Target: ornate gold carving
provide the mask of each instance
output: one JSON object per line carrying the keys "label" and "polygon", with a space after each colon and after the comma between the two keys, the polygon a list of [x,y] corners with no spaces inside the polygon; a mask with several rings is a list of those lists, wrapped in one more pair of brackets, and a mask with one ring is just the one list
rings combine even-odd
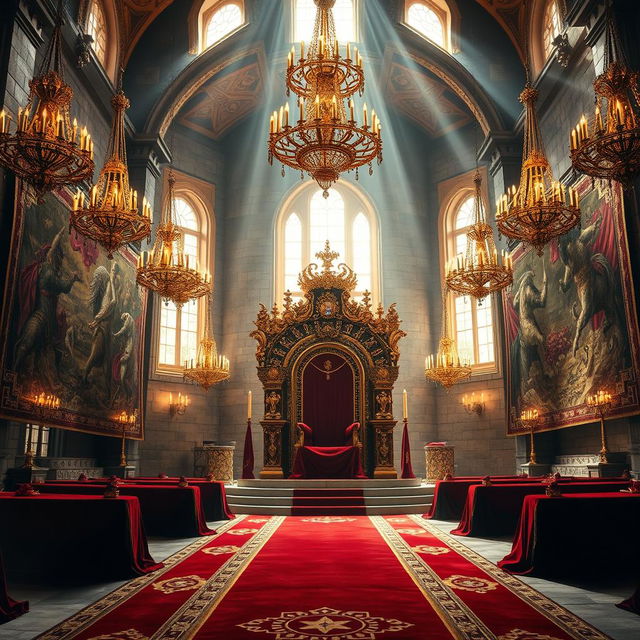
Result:
{"label": "ornate gold carving", "polygon": [[376,418],[392,418],[392,395],[385,390],[379,392],[376,396],[376,401],[378,405],[378,410],[376,413]]}
{"label": "ornate gold carving", "polygon": [[265,418],[280,419],[281,417],[281,412],[278,411],[278,407],[281,399],[281,395],[272,390],[265,398],[265,403],[267,408],[265,414]]}
{"label": "ornate gold carving", "polygon": [[316,311],[322,318],[331,318],[335,316],[338,309],[338,302],[334,294],[329,292],[326,292],[318,297],[316,304]]}
{"label": "ornate gold carving", "polygon": [[344,263],[338,264],[337,271],[333,270],[332,262],[340,255],[336,252],[331,251],[328,239],[325,244],[324,251],[316,253],[316,257],[322,261],[322,270],[319,272],[317,263],[311,263],[303,270],[298,279],[298,283],[302,291],[306,293],[314,289],[337,289],[346,291],[350,291],[354,290],[357,284],[357,277],[351,268]]}
{"label": "ornate gold carving", "polygon": [[447,475],[453,476],[454,472],[454,448],[450,446],[442,446],[440,447],[425,447],[426,475],[426,482],[433,482],[444,479]]}
{"label": "ornate gold carving", "polygon": [[213,476],[216,481],[233,482],[233,455],[234,449],[230,446],[209,446],[204,449],[206,457],[206,471]]}

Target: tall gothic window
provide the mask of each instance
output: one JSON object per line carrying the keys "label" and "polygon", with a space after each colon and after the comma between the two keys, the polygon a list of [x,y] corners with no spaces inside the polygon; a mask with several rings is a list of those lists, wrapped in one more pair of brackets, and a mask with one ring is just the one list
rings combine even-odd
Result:
{"label": "tall gothic window", "polygon": [[405,12],[405,23],[426,38],[434,43],[444,49],[449,49],[449,13],[448,6],[443,1],[431,0],[416,0],[407,2]]}
{"label": "tall gothic window", "polygon": [[546,59],[553,53],[554,45],[553,43],[555,39],[562,31],[561,16],[557,0],[551,0],[546,4],[543,22],[543,46]]}
{"label": "tall gothic window", "polygon": [[[354,0],[336,0],[332,11],[336,28],[336,36],[339,42],[344,43],[356,40],[355,17],[355,5]],[[313,0],[294,0],[294,40],[308,43],[311,41],[316,13],[317,8]]]}
{"label": "tall gothic window", "polygon": [[225,2],[214,5],[208,12],[204,14],[204,27],[203,50],[216,44],[221,41],[224,37],[244,24],[243,8],[239,2]]}
{"label": "tall gothic window", "polygon": [[341,254],[335,263],[344,262],[354,270],[358,278],[357,290],[352,293],[356,297],[361,297],[365,290],[369,291],[374,302],[380,300],[378,260],[378,229],[376,217],[371,207],[360,193],[351,188],[333,187],[329,192],[329,197],[325,199],[315,183],[309,182],[299,189],[287,202],[280,213],[276,229],[276,278],[275,287],[276,301],[280,302],[285,291],[289,290],[298,299],[302,297],[297,281],[300,271],[311,262],[318,262],[315,254],[324,248],[325,241],[329,239],[332,250]]}
{"label": "tall gothic window", "polygon": [[[161,368],[182,367],[186,361],[196,357],[202,304],[200,300],[191,300],[183,305],[179,310],[173,302],[161,303],[159,327],[159,346],[158,361]],[[201,265],[202,245],[201,223],[194,207],[184,197],[176,197],[175,204],[176,222],[183,232],[184,252],[189,258],[189,264],[198,264],[201,270],[206,269],[206,265]]]}
{"label": "tall gothic window", "polygon": [[[460,355],[470,360],[476,370],[491,368],[495,362],[493,303],[491,296],[480,302],[472,297],[453,294],[451,306],[451,327]],[[466,234],[474,219],[475,195],[468,195],[471,191],[466,191],[454,201],[458,203],[452,207],[446,221],[446,238],[445,257],[446,261],[458,254],[466,252]]]}
{"label": "tall gothic window", "polygon": [[87,32],[93,39],[92,47],[97,58],[103,67],[106,67],[107,59],[107,24],[104,9],[100,0],[92,0],[88,11],[86,27]]}

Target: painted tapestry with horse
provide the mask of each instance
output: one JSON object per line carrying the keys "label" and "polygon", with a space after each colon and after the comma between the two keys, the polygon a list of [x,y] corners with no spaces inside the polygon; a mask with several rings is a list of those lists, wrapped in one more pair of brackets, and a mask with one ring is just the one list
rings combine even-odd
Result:
{"label": "painted tapestry with horse", "polygon": [[514,282],[511,290],[503,294],[506,328],[509,404],[509,433],[519,432],[516,418],[524,408],[537,408],[542,416],[541,431],[593,421],[593,414],[586,404],[587,396],[604,387],[619,397],[611,415],[629,415],[640,412],[638,401],[639,340],[628,246],[624,229],[624,215],[620,188],[582,178],[577,186],[581,199],[581,224],[545,247],[544,256],[538,257],[534,251],[519,247],[514,253]]}
{"label": "painted tapestry with horse", "polygon": [[[117,253],[111,261],[103,249],[69,228],[69,210],[66,198],[47,195],[42,203],[25,206],[20,202],[16,205],[12,246],[6,285],[7,299],[3,320],[1,415],[9,418],[101,434],[118,435],[123,430],[117,416],[138,412],[136,423],[127,425],[127,437],[142,438],[141,391],[140,381],[144,302],[136,284],[135,257],[128,249]],[[33,402],[40,393],[59,400],[59,408],[43,409]]]}

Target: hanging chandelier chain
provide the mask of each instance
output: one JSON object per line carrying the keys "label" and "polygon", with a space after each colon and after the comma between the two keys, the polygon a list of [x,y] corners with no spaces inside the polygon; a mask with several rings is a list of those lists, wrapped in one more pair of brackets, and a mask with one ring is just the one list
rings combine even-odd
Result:
{"label": "hanging chandelier chain", "polygon": [[63,16],[63,4],[62,0],[58,0],[54,17],[54,24],[53,31],[43,58],[38,69],[38,75],[44,75],[49,72],[53,71],[58,74],[61,80],[64,80],[61,40],[62,40],[62,27],[64,23]]}

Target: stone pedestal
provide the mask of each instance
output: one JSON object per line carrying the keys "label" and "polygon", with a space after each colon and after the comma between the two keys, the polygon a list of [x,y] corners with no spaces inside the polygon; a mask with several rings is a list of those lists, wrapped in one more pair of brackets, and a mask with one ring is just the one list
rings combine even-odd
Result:
{"label": "stone pedestal", "polygon": [[119,478],[127,478],[135,476],[136,472],[136,468],[135,465],[129,465],[123,466],[117,465],[119,466],[108,466],[104,467],[104,476],[107,477],[115,476]]}
{"label": "stone pedestal", "polygon": [[432,483],[443,479],[447,474],[454,475],[455,467],[454,450],[454,446],[433,446],[425,445],[426,478],[425,479],[427,483]]}
{"label": "stone pedestal", "polygon": [[551,465],[547,464],[528,462],[520,465],[521,472],[525,474],[530,477],[534,477],[548,475],[551,470]]}
{"label": "stone pedestal", "polygon": [[18,485],[25,483],[42,483],[47,479],[48,468],[34,466],[30,468],[16,467],[7,469],[6,475],[5,490],[8,491],[14,491]]}
{"label": "stone pedestal", "polygon": [[375,419],[370,421],[374,434],[374,461],[373,478],[397,478],[397,472],[394,466],[394,454],[393,431],[397,421],[390,419]]}
{"label": "stone pedestal", "polygon": [[588,464],[587,467],[589,477],[598,477],[602,478],[615,477],[620,477],[625,471],[629,469],[629,465],[625,462],[614,462],[604,463],[601,462],[593,464]]}
{"label": "stone pedestal", "polygon": [[280,479],[284,478],[284,473],[282,465],[283,439],[283,430],[287,424],[287,421],[281,420],[264,420],[260,423],[263,429],[263,468],[258,475],[262,479]]}
{"label": "stone pedestal", "polygon": [[194,448],[194,474],[197,478],[212,475],[215,480],[227,483],[233,482],[233,461],[235,445],[209,445],[201,447]]}

